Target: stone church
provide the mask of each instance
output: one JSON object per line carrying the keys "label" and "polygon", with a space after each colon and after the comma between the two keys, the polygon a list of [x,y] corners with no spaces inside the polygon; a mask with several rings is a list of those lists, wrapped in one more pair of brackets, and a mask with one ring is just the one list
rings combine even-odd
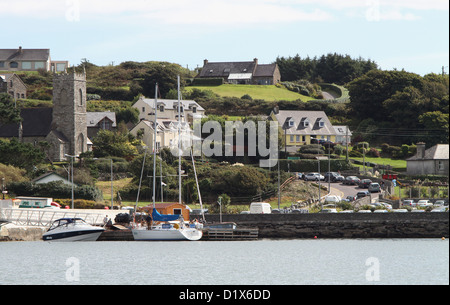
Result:
{"label": "stone church", "polygon": [[37,145],[41,142],[47,142],[47,156],[52,161],[63,161],[69,159],[65,155],[77,156],[84,152],[88,151],[88,147],[90,143],[87,136],[86,91],[86,76],[85,72],[81,73],[70,73],[54,74],[53,81],[53,108],[29,108],[21,110],[21,116],[23,120],[21,124],[11,124],[0,126],[0,138],[11,138],[16,137],[22,142]]}

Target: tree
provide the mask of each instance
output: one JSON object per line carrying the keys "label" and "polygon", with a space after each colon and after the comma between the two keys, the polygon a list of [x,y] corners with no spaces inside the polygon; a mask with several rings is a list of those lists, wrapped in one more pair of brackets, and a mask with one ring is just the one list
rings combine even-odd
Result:
{"label": "tree", "polygon": [[0,163],[1,163],[18,167],[23,168],[29,171],[33,169],[36,165],[41,164],[44,160],[44,155],[39,148],[35,147],[31,144],[27,143],[21,143],[16,139],[14,138],[9,141],[0,140]]}
{"label": "tree", "polygon": [[5,124],[15,123],[19,123],[21,120],[20,113],[20,109],[16,107],[15,108],[14,102],[10,95],[6,93],[0,93],[0,125]]}
{"label": "tree", "polygon": [[[180,75],[181,76],[183,72],[180,66],[178,65],[165,62],[161,62],[157,63],[153,63],[149,68],[143,77],[143,79],[140,83],[141,88],[142,86],[143,93],[146,97],[153,98],[155,95],[155,84],[158,83],[158,88],[159,90],[158,95],[163,98],[168,94],[170,90],[177,89],[177,76]],[[182,78],[181,83],[181,87],[184,87],[184,81]]]}
{"label": "tree", "polygon": [[131,157],[137,154],[137,148],[130,143],[129,140],[128,135],[123,133],[108,131],[110,130],[100,130],[97,135],[93,140],[94,148],[94,156],[97,157],[113,156],[118,157],[133,158]]}
{"label": "tree", "polygon": [[416,74],[403,71],[391,71],[371,70],[366,74],[349,83],[348,87],[351,100],[349,104],[352,114],[360,121],[371,118],[377,122],[386,121],[390,114],[383,104],[386,100],[390,98],[399,91],[403,91],[406,87],[414,87],[420,90],[424,87],[420,76]]}
{"label": "tree", "polygon": [[423,124],[430,134],[431,136],[426,138],[427,145],[432,146],[439,143],[449,143],[449,113],[443,113],[439,111],[435,111],[433,112],[429,112],[425,113],[419,117],[419,121]]}

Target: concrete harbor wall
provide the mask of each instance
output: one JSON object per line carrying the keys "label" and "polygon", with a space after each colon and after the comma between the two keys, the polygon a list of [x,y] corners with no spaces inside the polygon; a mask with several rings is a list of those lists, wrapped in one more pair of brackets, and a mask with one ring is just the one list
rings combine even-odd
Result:
{"label": "concrete harbor wall", "polygon": [[[254,215],[250,214],[234,215],[222,215],[222,222],[235,222],[239,228],[253,228],[259,230],[259,238],[278,238],[283,239],[308,238],[363,238],[449,238],[449,213],[356,213],[344,214],[339,213],[335,214],[276,214]],[[46,229],[35,227],[20,227],[11,225],[1,226],[0,241],[34,241],[41,240],[42,236]],[[106,234],[98,240],[110,240],[123,241],[131,240],[131,233],[118,231]],[[208,223],[219,222],[219,215],[205,215]]]}
{"label": "concrete harbor wall", "polygon": [[[259,228],[259,238],[313,238],[316,236],[319,238],[436,238],[449,237],[449,213],[349,213],[347,214],[338,213],[334,214],[276,214],[254,215],[250,214],[230,215],[222,215],[222,222],[234,222],[240,227]],[[219,222],[219,215],[206,215],[207,222]]]}

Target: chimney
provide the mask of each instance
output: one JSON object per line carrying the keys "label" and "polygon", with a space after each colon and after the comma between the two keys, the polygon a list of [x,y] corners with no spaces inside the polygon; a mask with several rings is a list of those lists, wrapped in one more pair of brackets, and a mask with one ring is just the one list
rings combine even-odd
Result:
{"label": "chimney", "polygon": [[277,106],[279,105],[275,106],[273,112],[274,110],[274,114],[279,114],[279,106]]}
{"label": "chimney", "polygon": [[424,159],[425,157],[425,150],[426,144],[422,142],[416,144],[417,148],[417,152],[416,156],[421,159]]}
{"label": "chimney", "polygon": [[21,46],[19,46],[19,54],[23,54],[23,50]]}
{"label": "chimney", "polygon": [[208,60],[206,58],[204,61],[204,66],[208,64]]}
{"label": "chimney", "polygon": [[255,58],[253,60],[256,66],[257,64],[258,66],[258,60],[259,59]]}

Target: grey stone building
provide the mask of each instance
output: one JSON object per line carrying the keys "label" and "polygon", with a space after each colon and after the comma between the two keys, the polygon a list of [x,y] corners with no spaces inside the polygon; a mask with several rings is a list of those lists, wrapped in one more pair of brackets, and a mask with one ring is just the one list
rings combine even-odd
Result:
{"label": "grey stone building", "polygon": [[281,81],[281,76],[279,68],[277,64],[259,64],[258,60],[256,57],[253,61],[247,62],[209,62],[208,60],[204,60],[204,64],[203,68],[197,77],[198,78],[223,78],[225,82],[235,84],[247,84],[270,85],[274,85]]}
{"label": "grey stone building", "polygon": [[9,73],[7,74],[0,74],[0,93],[8,93],[12,98],[16,100],[21,99],[26,99],[27,97],[27,87],[20,77],[17,75],[13,73]]}
{"label": "grey stone building", "polygon": [[88,140],[87,135],[86,94],[86,74],[69,73],[71,74],[62,73],[64,74],[55,74],[53,81],[53,113],[52,117],[51,130],[46,139],[53,148],[50,157],[54,160],[61,160],[65,159],[64,154],[69,154],[75,156],[87,151]]}
{"label": "grey stone building", "polygon": [[407,173],[411,175],[449,175],[449,144],[438,144],[434,146],[427,150],[425,148],[425,143],[417,143],[417,151],[416,155],[408,159],[407,160]]}
{"label": "grey stone building", "polygon": [[53,108],[29,108],[21,110],[22,124],[9,124],[0,126],[0,138],[10,138],[17,137],[21,142],[30,143],[37,146],[41,142],[48,142],[47,155],[51,161],[61,161],[69,159],[64,154],[76,156],[84,152],[88,151],[88,142],[86,104],[86,77],[85,73],[80,74],[74,73],[69,74],[64,73],[62,74],[55,74],[53,80]]}
{"label": "grey stone building", "polygon": [[51,60],[50,53],[50,49],[25,49],[20,46],[18,49],[0,49],[0,71],[37,71],[41,69],[54,72],[64,72],[70,66],[68,61],[64,60]]}

